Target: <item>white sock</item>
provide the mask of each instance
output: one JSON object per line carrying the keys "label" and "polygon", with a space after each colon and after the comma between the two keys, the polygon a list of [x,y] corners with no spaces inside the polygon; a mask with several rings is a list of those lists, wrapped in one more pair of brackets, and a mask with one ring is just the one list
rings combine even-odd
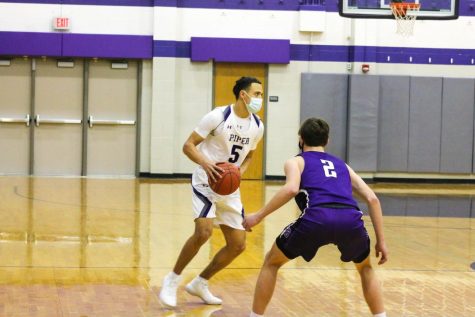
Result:
{"label": "white sock", "polygon": [[201,282],[205,284],[208,284],[208,280],[201,277],[202,276],[198,276],[194,279]]}
{"label": "white sock", "polygon": [[265,315],[260,315],[253,312],[252,311],[249,317],[262,317]]}
{"label": "white sock", "polygon": [[175,272],[171,271],[169,275],[172,279],[176,279],[180,278],[180,275],[177,275]]}
{"label": "white sock", "polygon": [[386,313],[384,312],[376,314],[374,314],[373,317],[387,317]]}

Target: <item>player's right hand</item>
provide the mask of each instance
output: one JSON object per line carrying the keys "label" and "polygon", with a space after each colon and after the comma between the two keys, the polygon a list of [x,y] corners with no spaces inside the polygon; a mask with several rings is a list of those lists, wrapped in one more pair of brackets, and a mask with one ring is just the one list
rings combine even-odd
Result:
{"label": "player's right hand", "polygon": [[243,221],[242,224],[246,231],[251,232],[252,232],[252,229],[251,228],[260,223],[262,219],[259,213],[254,213],[245,216]]}
{"label": "player's right hand", "polygon": [[210,161],[206,161],[201,164],[202,167],[205,171],[210,179],[214,182],[216,182],[217,179],[221,178],[221,175],[220,175],[224,170],[217,165],[217,163]]}

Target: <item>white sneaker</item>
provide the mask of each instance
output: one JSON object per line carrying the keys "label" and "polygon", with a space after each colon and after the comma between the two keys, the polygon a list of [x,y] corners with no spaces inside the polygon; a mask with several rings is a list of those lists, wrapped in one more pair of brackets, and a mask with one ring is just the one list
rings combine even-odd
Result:
{"label": "white sneaker", "polygon": [[164,277],[162,287],[159,296],[160,301],[166,306],[172,308],[176,307],[177,303],[177,289],[179,284],[181,280],[181,276],[177,276],[172,271]]}
{"label": "white sneaker", "polygon": [[189,284],[186,285],[186,290],[189,294],[200,297],[206,304],[211,305],[218,305],[222,304],[222,300],[220,298],[213,296],[209,290],[208,285],[208,281],[200,277],[196,277],[196,278],[192,280]]}

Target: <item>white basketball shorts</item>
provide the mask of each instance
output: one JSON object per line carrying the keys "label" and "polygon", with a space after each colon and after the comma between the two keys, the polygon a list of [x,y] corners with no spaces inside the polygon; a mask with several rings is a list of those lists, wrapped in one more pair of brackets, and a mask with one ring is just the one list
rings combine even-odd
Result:
{"label": "white basketball shorts", "polygon": [[209,187],[206,172],[201,168],[197,168],[192,175],[192,201],[194,216],[194,218],[214,218],[214,225],[226,225],[235,229],[244,230],[242,223],[244,216],[244,212],[239,189],[233,193],[225,196],[217,194]]}

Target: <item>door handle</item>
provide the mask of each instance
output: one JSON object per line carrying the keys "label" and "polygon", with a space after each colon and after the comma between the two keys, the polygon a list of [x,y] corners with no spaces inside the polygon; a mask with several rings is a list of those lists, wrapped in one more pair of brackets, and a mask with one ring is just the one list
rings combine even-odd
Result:
{"label": "door handle", "polygon": [[92,128],[94,124],[95,125],[135,125],[137,121],[133,120],[109,120],[103,119],[105,120],[99,119],[101,120],[93,119],[93,116],[89,116],[88,119],[88,123],[90,128]]}
{"label": "door handle", "polygon": [[40,119],[40,115],[36,115],[34,120],[35,122],[35,126],[38,127],[40,126],[40,123],[45,124],[81,124],[83,120],[79,119],[60,119],[54,118]]}
{"label": "door handle", "polygon": [[0,118],[0,123],[24,123],[27,127],[30,126],[31,119],[29,114],[27,114],[26,113],[25,118],[8,118],[6,117]]}

